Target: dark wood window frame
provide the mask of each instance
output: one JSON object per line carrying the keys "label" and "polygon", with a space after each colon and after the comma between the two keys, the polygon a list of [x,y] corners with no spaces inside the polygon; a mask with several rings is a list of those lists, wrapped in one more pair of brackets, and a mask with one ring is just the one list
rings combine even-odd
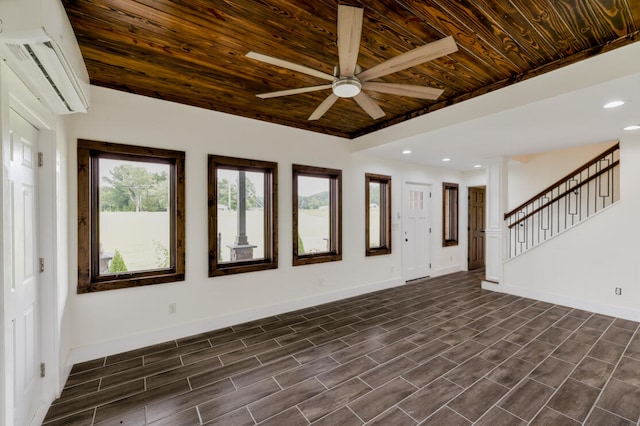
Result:
{"label": "dark wood window frame", "polygon": [[454,246],[458,245],[459,217],[459,184],[443,182],[443,216],[442,218],[443,228],[442,232],[443,246]]}
{"label": "dark wood window frame", "polygon": [[[293,266],[338,261],[342,260],[342,170],[292,164],[293,186]],[[330,227],[329,250],[324,252],[303,254],[298,253],[298,176],[305,176],[329,179],[330,183],[329,188],[329,207]]]}
{"label": "dark wood window frame", "polygon": [[[78,177],[78,276],[77,293],[84,293],[132,287],[180,281],[185,280],[185,152],[87,140],[78,140],[77,153]],[[168,268],[138,272],[125,272],[109,276],[99,275],[99,202],[98,198],[99,180],[98,162],[101,158],[164,164],[170,165],[169,191],[170,203],[170,245],[169,249],[171,262]]]}
{"label": "dark wood window frame", "polygon": [[[366,256],[384,255],[392,253],[391,244],[392,237],[391,228],[391,176],[377,174],[365,173],[365,238]],[[380,246],[376,247],[370,247],[370,231],[371,229],[370,216],[371,203],[370,198],[370,183],[376,183],[380,184],[380,203],[378,207],[380,214]]]}
{"label": "dark wood window frame", "polygon": [[[208,190],[209,220],[209,277],[273,269],[278,268],[278,235],[277,182],[278,178],[277,171],[277,163],[271,162],[213,155],[208,155]],[[222,169],[264,173],[264,179],[264,258],[252,260],[233,262],[219,262],[218,233],[217,221],[218,217],[217,169]]]}

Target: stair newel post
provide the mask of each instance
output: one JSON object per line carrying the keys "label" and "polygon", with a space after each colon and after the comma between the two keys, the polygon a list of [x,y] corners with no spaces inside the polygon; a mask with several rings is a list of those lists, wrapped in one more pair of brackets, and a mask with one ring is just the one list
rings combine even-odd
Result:
{"label": "stair newel post", "polygon": [[487,175],[486,198],[486,228],[485,232],[486,266],[486,279],[482,282],[483,288],[496,290],[496,286],[502,285],[503,263],[507,257],[508,243],[507,245],[508,230],[504,218],[504,214],[507,210],[508,178],[508,159],[503,156],[489,160],[486,169]]}

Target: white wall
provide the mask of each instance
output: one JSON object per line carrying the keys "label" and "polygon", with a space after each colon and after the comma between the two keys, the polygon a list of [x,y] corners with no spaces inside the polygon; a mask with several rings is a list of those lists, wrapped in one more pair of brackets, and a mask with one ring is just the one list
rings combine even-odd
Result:
{"label": "white wall", "polygon": [[[640,216],[640,198],[637,193],[640,179],[640,135],[628,133],[621,138],[620,183],[621,187],[620,202],[532,250],[505,263],[504,268],[504,290],[510,293],[581,308],[638,321],[640,320],[640,262],[640,228],[637,221]],[[615,287],[622,287],[622,295],[615,295]]]}
{"label": "white wall", "polygon": [[[461,183],[461,174],[426,169],[422,166],[369,158],[359,154],[350,154],[347,148],[350,141],[110,90],[92,86],[92,105],[88,114],[77,114],[68,118],[69,216],[69,295],[66,307],[72,351],[68,364],[198,332],[403,283],[401,273],[400,230],[393,231],[393,254],[386,256],[364,257],[364,176],[366,172],[392,175],[394,223],[399,223],[402,181],[407,179],[430,183],[440,191],[442,180]],[[76,142],[78,138],[182,150],[186,151],[186,281],[182,282],[78,295],[76,291],[77,252],[76,173]],[[279,268],[275,270],[213,278],[207,277],[207,153],[279,162]],[[337,168],[343,170],[343,262],[292,267],[291,163]],[[445,254],[441,246],[441,230],[433,235],[433,273],[462,269],[460,248],[447,249]],[[441,211],[441,197],[434,193],[433,212],[436,218]],[[168,306],[177,302],[177,313],[170,316]],[[434,230],[442,226],[434,221]]]}
{"label": "white wall", "polygon": [[508,180],[508,195],[507,200],[508,210],[515,208],[566,175],[613,146],[618,141],[586,145],[577,147],[523,156],[509,161]]}

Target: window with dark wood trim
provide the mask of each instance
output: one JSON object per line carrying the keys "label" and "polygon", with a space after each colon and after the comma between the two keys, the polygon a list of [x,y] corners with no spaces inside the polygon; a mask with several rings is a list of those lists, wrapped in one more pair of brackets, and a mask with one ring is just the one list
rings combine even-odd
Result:
{"label": "window with dark wood trim", "polygon": [[452,183],[443,183],[443,246],[453,246],[458,245],[458,184]]}
{"label": "window with dark wood trim", "polygon": [[86,140],[78,140],[77,154],[78,172],[78,276],[77,293],[84,293],[179,281],[184,281],[185,272],[185,152]]}
{"label": "window with dark wood trim", "polygon": [[342,200],[341,170],[299,165],[294,164],[292,168],[293,174],[293,266],[342,260]]}
{"label": "window with dark wood trim", "polygon": [[382,255],[391,253],[391,176],[365,173],[365,238],[366,256]]}
{"label": "window with dark wood trim", "polygon": [[209,244],[209,276],[217,276],[278,268],[277,228],[277,163],[212,155],[208,155]]}

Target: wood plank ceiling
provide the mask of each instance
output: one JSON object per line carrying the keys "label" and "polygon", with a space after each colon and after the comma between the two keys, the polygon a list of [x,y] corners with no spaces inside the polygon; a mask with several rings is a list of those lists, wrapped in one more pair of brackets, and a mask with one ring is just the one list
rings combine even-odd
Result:
{"label": "wood plank ceiling", "polygon": [[349,1],[350,6],[364,6],[364,23],[358,64],[365,70],[388,59],[451,34],[458,45],[459,51],[430,62],[382,77],[383,82],[425,85],[444,89],[443,95],[436,101],[369,92],[387,115],[374,121],[351,99],[340,99],[319,121],[308,121],[309,114],[330,94],[329,90],[261,100],[255,94],[325,84],[325,80],[246,58],[246,53],[253,51],[294,62],[331,74],[338,60],[336,41],[337,0],[63,0],[64,4],[77,37],[88,69],[92,84],[279,124],[349,138],[353,138],[515,83],[627,44],[640,40],[640,0],[381,0]]}

